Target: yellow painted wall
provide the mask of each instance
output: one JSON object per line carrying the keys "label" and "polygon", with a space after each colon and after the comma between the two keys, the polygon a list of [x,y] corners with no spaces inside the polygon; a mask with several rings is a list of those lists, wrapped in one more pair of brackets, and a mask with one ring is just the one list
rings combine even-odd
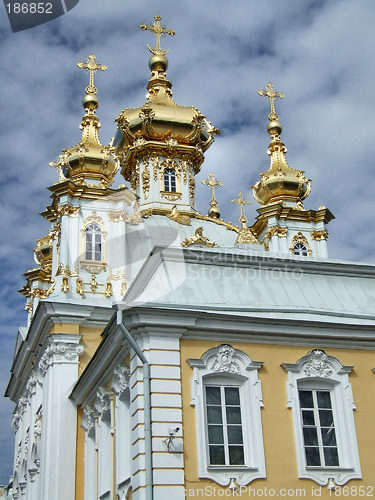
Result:
{"label": "yellow painted wall", "polygon": [[75,500],[84,500],[84,462],[85,440],[85,433],[81,426],[82,421],[83,411],[80,407],[78,407],[77,418],[77,428],[76,451],[76,481],[75,496]]}
{"label": "yellow painted wall", "polygon": [[[275,497],[331,498],[340,496],[350,498],[362,496],[375,496],[375,436],[373,419],[375,414],[375,376],[371,369],[375,367],[375,353],[371,351],[348,349],[321,348],[328,354],[335,357],[344,365],[355,365],[349,377],[357,409],[354,414],[363,480],[350,480],[341,491],[329,491],[325,485],[321,487],[311,480],[298,478],[294,438],[292,409],[287,409],[287,394],[286,385],[288,378],[287,372],[279,365],[284,362],[294,363],[312,349],[312,347],[252,344],[235,342],[230,344],[235,348],[242,350],[254,361],[264,361],[263,365],[258,374],[262,387],[264,406],[261,410],[267,478],[253,481],[247,486],[256,491],[242,492],[241,498],[256,498],[262,496],[273,496],[266,493],[271,489],[275,490]],[[224,488],[209,480],[200,480],[198,477],[195,408],[190,406],[191,396],[191,379],[194,371],[186,362],[186,358],[200,358],[205,351],[222,343],[195,340],[181,339],[181,367],[183,410],[185,485],[188,497],[201,498],[225,496]],[[361,496],[358,489],[362,485]]]}
{"label": "yellow painted wall", "polygon": [[98,346],[102,339],[101,334],[104,330],[101,328],[94,328],[84,327],[80,326],[79,333],[83,336],[80,343],[85,345],[85,349],[83,354],[80,358],[79,372],[79,376],[81,375],[87,365],[94,354]]}

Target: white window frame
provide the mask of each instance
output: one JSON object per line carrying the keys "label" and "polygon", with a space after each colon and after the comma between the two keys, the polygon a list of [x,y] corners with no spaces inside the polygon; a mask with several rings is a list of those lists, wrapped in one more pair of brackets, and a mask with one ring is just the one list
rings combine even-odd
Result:
{"label": "white window frame", "polygon": [[[288,408],[292,409],[297,462],[299,477],[313,480],[320,485],[334,484],[341,486],[350,480],[362,478],[358,450],[353,412],[355,408],[348,374],[352,371],[353,366],[343,366],[337,358],[327,355],[322,349],[314,349],[298,360],[295,364],[283,362],[282,366],[288,373],[287,389],[288,393]],[[339,466],[310,466],[306,464],[304,441],[299,400],[299,389],[330,390],[339,459]]]}
{"label": "white window frame", "polygon": [[[195,406],[196,412],[197,445],[199,477],[211,479],[224,487],[235,480],[239,486],[247,485],[253,480],[266,477],[264,451],[260,409],[263,405],[260,382],[258,378],[258,372],[263,362],[252,361],[247,354],[226,344],[222,344],[205,352],[200,359],[189,358],[187,362],[194,370],[194,375],[192,379],[192,398],[191,405]],[[236,386],[240,388],[241,412],[245,465],[210,465],[209,460],[208,441],[206,415],[205,390],[206,385]]]}
{"label": "white window frame", "polygon": [[[99,224],[95,223],[96,222],[91,222],[86,226],[85,231],[85,260],[88,261],[98,262],[102,262],[103,258],[103,238],[102,229]],[[91,251],[87,250],[88,243],[91,245]],[[99,237],[100,241],[97,243],[97,235],[101,236]],[[97,251],[97,245],[99,245],[99,249]],[[98,257],[100,258],[96,258],[98,253]]]}
{"label": "white window frame", "polygon": [[[163,174],[163,190],[166,192],[173,193],[177,193],[177,177],[175,169],[171,167],[169,167],[164,169]],[[174,191],[173,188],[172,190],[173,186],[172,184],[174,184]]]}

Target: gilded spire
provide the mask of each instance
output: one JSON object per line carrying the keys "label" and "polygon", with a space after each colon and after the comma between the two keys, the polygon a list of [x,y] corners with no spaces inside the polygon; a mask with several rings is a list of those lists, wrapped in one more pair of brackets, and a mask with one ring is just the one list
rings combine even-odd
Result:
{"label": "gilded spire", "polygon": [[264,90],[259,90],[258,93],[261,96],[265,96],[267,100],[269,100],[270,101],[271,111],[269,115],[268,116],[269,120],[278,120],[279,118],[275,111],[274,103],[275,99],[280,99],[284,98],[284,94],[278,92],[274,89],[273,85],[270,81]]}
{"label": "gilded spire", "polygon": [[50,165],[56,167],[59,172],[59,182],[63,182],[70,178],[76,185],[84,185],[90,187],[106,188],[113,183],[114,176],[119,167],[117,157],[114,153],[114,148],[111,144],[107,146],[102,145],[99,139],[99,132],[100,124],[96,112],[99,105],[99,100],[97,96],[97,90],[94,84],[94,73],[100,70],[104,71],[108,68],[104,65],[97,63],[95,55],[90,54],[86,62],[78,62],[77,66],[86,70],[90,74],[89,79],[89,85],[85,88],[86,93],[82,102],[85,110],[85,114],[81,122],[82,137],[78,145],[62,151],[64,154],[59,156],[57,163],[50,163]]}
{"label": "gilded spire", "polygon": [[170,49],[162,50],[160,44],[160,37],[168,34],[174,37],[175,33],[174,29],[169,30],[163,25],[160,23],[161,19],[160,15],[156,15],[154,18],[156,22],[149,26],[145,24],[140,25],[140,28],[145,31],[146,30],[151,30],[156,37],[156,48],[152,49],[147,43],[148,50],[154,55],[160,55],[164,56]]}
{"label": "gilded spire", "polygon": [[245,211],[244,206],[246,205],[250,205],[252,201],[246,200],[245,201],[243,195],[240,191],[239,196],[239,197],[240,198],[231,200],[231,202],[240,205],[240,216],[239,221],[240,221],[243,228],[246,228],[246,225],[247,219],[245,215]]}
{"label": "gilded spire", "polygon": [[247,244],[257,244],[258,242],[253,233],[251,229],[246,226],[247,220],[245,214],[245,210],[244,205],[249,205],[252,203],[248,200],[245,200],[241,191],[239,194],[239,198],[231,200],[231,202],[240,205],[240,216],[239,220],[241,224],[241,228],[239,229],[239,233],[235,245],[238,243]]}
{"label": "gilded spire", "polygon": [[310,180],[305,177],[303,171],[290,168],[288,164],[285,156],[287,149],[281,140],[280,136],[282,129],[281,123],[278,120],[278,116],[275,111],[274,103],[275,99],[280,99],[285,96],[274,89],[273,84],[269,82],[265,90],[259,90],[258,94],[265,97],[270,101],[271,111],[268,116],[269,122],[267,126],[267,130],[271,137],[271,141],[267,152],[271,160],[271,164],[269,170],[260,175],[261,179],[253,187],[253,193],[256,200],[263,205],[279,202],[293,205],[300,209],[303,209],[302,200],[306,198],[310,191]]}
{"label": "gilded spire", "polygon": [[218,207],[218,203],[215,197],[215,189],[223,186],[223,183],[215,178],[213,173],[210,173],[207,179],[201,181],[202,183],[203,184],[208,186],[211,190],[211,199],[209,203],[210,207],[211,207],[209,210],[208,215],[214,218],[218,218],[220,217],[220,213]]}
{"label": "gilded spire", "polygon": [[90,73],[90,77],[89,84],[85,90],[87,94],[97,94],[97,90],[94,84],[94,73],[100,70],[104,71],[108,68],[104,65],[100,64],[96,62],[96,55],[91,54],[85,62],[78,62],[77,65],[79,68],[83,68]]}

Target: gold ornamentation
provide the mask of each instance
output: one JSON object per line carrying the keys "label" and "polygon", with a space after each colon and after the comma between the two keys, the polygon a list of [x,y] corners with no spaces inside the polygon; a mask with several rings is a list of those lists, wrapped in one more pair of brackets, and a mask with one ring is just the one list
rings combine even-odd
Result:
{"label": "gold ornamentation", "polygon": [[279,98],[280,99],[284,98],[283,94],[278,92],[274,89],[273,85],[270,81],[264,90],[259,90],[258,93],[261,96],[265,96],[267,100],[269,100],[270,101],[271,111],[269,115],[268,116],[269,120],[278,120],[278,116],[275,111],[274,102],[274,100]]}
{"label": "gold ornamentation", "polygon": [[49,162],[49,166],[54,167],[55,167],[59,174],[59,183],[67,181],[69,179],[64,175],[65,159],[65,154],[63,155],[59,155],[59,157],[57,161],[55,162]]}
{"label": "gold ornamentation", "polygon": [[181,244],[181,246],[186,247],[193,245],[198,244],[204,245],[209,247],[213,247],[217,246],[215,242],[211,242],[207,237],[203,236],[203,229],[204,228],[200,227],[196,229],[195,234],[184,240]]}
{"label": "gold ornamentation", "polygon": [[182,193],[178,193],[174,192],[173,193],[165,191],[161,191],[161,196],[169,201],[173,201],[172,202],[182,198]]}
{"label": "gold ornamentation", "polygon": [[175,221],[181,224],[186,225],[191,225],[191,220],[190,216],[181,214],[178,210],[176,205],[172,208],[171,212],[168,216],[170,219]]}
{"label": "gold ornamentation", "polygon": [[50,234],[46,236],[37,240],[36,239],[37,245],[34,251],[34,260],[42,269],[48,273],[51,273],[52,267],[52,253],[53,241]]}
{"label": "gold ornamentation", "polygon": [[117,273],[118,274],[113,274],[111,268],[109,268],[108,279],[114,281],[115,281],[123,279],[123,280],[126,279],[126,278],[127,275],[125,267],[123,272],[122,273],[120,269]]}
{"label": "gold ornamentation", "polygon": [[94,74],[99,70],[105,71],[108,68],[104,65],[100,64],[96,62],[96,55],[91,54],[85,62],[78,62],[77,65],[80,68],[84,68],[86,72],[89,72],[90,76],[90,80],[88,85],[85,90],[87,94],[97,94],[97,90],[94,84]]}
{"label": "gold ornamentation", "polygon": [[269,228],[265,236],[267,238],[270,240],[273,236],[283,237],[287,237],[286,236],[288,232],[288,227],[281,227],[276,225]]}
{"label": "gold ornamentation", "polygon": [[32,298],[26,303],[25,308],[25,309],[30,315],[30,321],[31,321],[33,317],[34,299]]}
{"label": "gold ornamentation", "polygon": [[313,255],[312,254],[312,251],[310,246],[309,246],[307,238],[299,231],[298,233],[293,236],[290,248],[289,249],[292,255],[293,253],[294,255],[294,245],[298,244],[302,244],[306,246],[309,256]]}
{"label": "gold ornamentation", "polygon": [[62,216],[77,217],[80,211],[80,207],[74,207],[70,205],[66,204],[58,207],[57,212],[58,212],[58,216]]}
{"label": "gold ornamentation", "polygon": [[84,227],[81,231],[83,230],[84,231],[87,225],[91,223],[95,223],[99,224],[103,229],[104,225],[103,220],[100,216],[97,215],[95,210],[93,210],[91,215],[86,218],[85,220]]}
{"label": "gold ornamentation", "polygon": [[68,275],[64,275],[62,279],[62,282],[61,291],[65,293],[69,292],[69,279]]}
{"label": "gold ornamentation", "polygon": [[269,245],[270,244],[263,239],[260,243],[261,244],[263,244],[266,251],[269,251],[270,250]]}
{"label": "gold ornamentation", "polygon": [[329,235],[328,231],[325,229],[321,229],[323,230],[313,230],[310,232],[312,239],[318,241],[327,240]]}
{"label": "gold ornamentation", "polygon": [[109,281],[107,281],[105,287],[105,292],[104,292],[106,297],[108,298],[112,296],[113,295],[113,291],[111,282]]}
{"label": "gold ornamentation", "polygon": [[56,222],[56,223],[52,228],[49,233],[50,236],[52,240],[55,240],[56,238],[60,238],[61,232],[61,224],[60,222]]}
{"label": "gold ornamentation", "polygon": [[147,199],[149,195],[150,183],[150,172],[147,166],[146,166],[143,171],[142,174],[142,184],[143,190],[145,197],[145,199]]}
{"label": "gold ornamentation", "polygon": [[145,24],[141,24],[140,27],[143,30],[151,30],[156,37],[156,48],[152,49],[147,43],[147,46],[150,52],[155,55],[160,55],[164,56],[169,50],[162,51],[160,44],[160,37],[168,34],[174,37],[175,33],[174,29],[170,30],[165,29],[165,26],[160,23],[161,19],[160,15],[156,15],[154,18],[156,22],[149,26]]}
{"label": "gold ornamentation", "polygon": [[245,213],[244,205],[249,205],[252,203],[248,200],[244,200],[243,194],[240,191],[239,198],[231,200],[231,202],[240,205],[240,216],[239,220],[242,226],[239,230],[239,233],[235,243],[235,246],[237,243],[250,244],[258,244],[258,242],[250,228],[246,227],[247,219]]}
{"label": "gold ornamentation", "polygon": [[157,174],[159,166],[158,156],[153,156],[151,159],[151,160],[153,167],[153,178],[156,183],[157,180]]}
{"label": "gold ornamentation", "polygon": [[92,274],[90,284],[91,291],[94,293],[96,293],[98,285],[97,281],[96,280],[96,275],[94,274]]}
{"label": "gold ornamentation", "polygon": [[211,199],[209,203],[210,207],[209,214],[210,215],[214,218],[218,218],[220,217],[220,213],[217,207],[218,207],[218,203],[215,197],[215,189],[224,186],[222,182],[215,179],[214,175],[211,171],[207,179],[201,180],[202,184],[207,185],[211,190]]}
{"label": "gold ornamentation", "polygon": [[125,280],[123,280],[121,286],[121,295],[124,296],[126,294],[127,290],[127,281]]}
{"label": "gold ornamentation", "polygon": [[82,296],[84,295],[83,282],[83,281],[79,276],[76,280],[76,293]]}
{"label": "gold ornamentation", "polygon": [[85,261],[81,261],[80,265],[82,269],[84,269],[89,273],[93,275],[95,274],[99,274],[101,271],[106,270],[106,265],[104,262],[100,262],[96,263]]}

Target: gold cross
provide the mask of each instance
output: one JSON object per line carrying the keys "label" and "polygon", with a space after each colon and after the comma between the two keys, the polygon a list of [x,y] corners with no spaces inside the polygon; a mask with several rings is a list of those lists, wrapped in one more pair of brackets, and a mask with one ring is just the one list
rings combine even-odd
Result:
{"label": "gold cross", "polygon": [[151,25],[153,26],[148,26],[144,24],[140,25],[141,30],[149,30],[153,32],[156,36],[156,48],[152,49],[147,43],[147,46],[150,52],[155,55],[165,55],[169,50],[162,51],[160,44],[160,37],[166,34],[173,36],[175,35],[175,30],[169,30],[165,29],[165,26],[160,23],[161,19],[160,15],[156,15],[154,18],[156,22]]}
{"label": "gold cross", "polygon": [[245,214],[244,205],[250,205],[251,203],[252,202],[248,200],[244,200],[243,195],[240,191],[239,195],[239,199],[235,199],[231,200],[232,203],[239,204],[241,208],[241,214],[240,221],[243,222],[243,221],[246,222],[247,220]]}
{"label": "gold cross", "polygon": [[94,73],[100,70],[104,71],[108,68],[104,65],[100,64],[96,62],[96,56],[92,54],[91,53],[85,63],[81,62],[78,62],[77,65],[79,68],[83,68],[88,72],[90,73],[90,80],[89,85],[85,88],[86,93],[96,94],[97,90],[95,86],[94,85]]}
{"label": "gold cross", "polygon": [[216,180],[213,173],[210,173],[207,179],[201,181],[203,185],[207,185],[210,189],[211,187],[211,197],[210,206],[217,206],[217,202],[215,196],[215,189],[224,185],[221,181]]}
{"label": "gold cross", "polygon": [[268,116],[269,120],[278,120],[278,116],[275,111],[274,102],[274,100],[278,98],[282,99],[285,96],[281,93],[278,93],[274,88],[272,83],[270,82],[269,82],[264,90],[259,90],[258,93],[261,96],[265,96],[268,101],[269,99],[271,107],[271,112]]}

